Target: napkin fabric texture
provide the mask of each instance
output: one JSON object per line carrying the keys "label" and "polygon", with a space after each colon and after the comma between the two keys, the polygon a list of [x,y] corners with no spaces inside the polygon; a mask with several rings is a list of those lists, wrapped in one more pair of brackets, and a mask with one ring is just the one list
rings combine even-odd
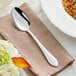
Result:
{"label": "napkin fabric texture", "polygon": [[11,14],[7,15],[8,16],[2,17],[0,19],[0,33],[3,38],[7,40],[8,40],[14,44],[14,45],[24,57],[24,58],[31,64],[32,68],[28,70],[30,71],[27,70],[27,74],[28,72],[29,76],[54,76],[65,68],[71,64],[74,60],[66,51],[53,36],[50,32],[40,20],[32,10],[25,2],[20,8],[27,14],[30,20],[31,24],[30,29],[39,40],[47,49],[50,53],[51,53],[57,58],[59,62],[59,66],[58,67],[54,67],[49,64],[46,60],[40,49],[33,39],[27,32],[23,32],[17,29],[15,26],[14,22],[13,22]]}

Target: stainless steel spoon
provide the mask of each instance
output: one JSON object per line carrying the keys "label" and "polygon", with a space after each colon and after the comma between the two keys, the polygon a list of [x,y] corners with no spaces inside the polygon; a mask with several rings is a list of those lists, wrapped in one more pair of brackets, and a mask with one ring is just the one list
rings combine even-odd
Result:
{"label": "stainless steel spoon", "polygon": [[30,22],[28,17],[22,10],[17,7],[16,7],[12,9],[12,15],[15,25],[19,30],[28,32],[32,37],[38,45],[43,53],[48,62],[53,66],[58,66],[58,60],[49,52],[47,50],[40,42],[30,30],[29,31],[30,26]]}

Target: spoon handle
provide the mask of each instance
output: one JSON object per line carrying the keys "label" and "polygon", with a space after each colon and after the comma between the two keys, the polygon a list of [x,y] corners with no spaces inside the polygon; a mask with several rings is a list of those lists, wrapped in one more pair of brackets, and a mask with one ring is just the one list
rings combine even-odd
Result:
{"label": "spoon handle", "polygon": [[58,60],[45,48],[35,36],[30,30],[26,31],[29,33],[38,45],[43,53],[48,62],[53,66],[58,66]]}

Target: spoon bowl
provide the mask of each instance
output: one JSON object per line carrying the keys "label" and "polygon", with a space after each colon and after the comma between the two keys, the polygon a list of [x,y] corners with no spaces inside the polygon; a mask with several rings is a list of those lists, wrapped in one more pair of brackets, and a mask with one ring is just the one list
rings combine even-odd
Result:
{"label": "spoon bowl", "polygon": [[27,18],[27,14],[26,16],[25,13],[20,10],[20,9],[16,7],[12,9],[12,15],[15,25],[18,29],[22,31],[26,31],[29,30],[30,26],[30,22],[28,16]]}

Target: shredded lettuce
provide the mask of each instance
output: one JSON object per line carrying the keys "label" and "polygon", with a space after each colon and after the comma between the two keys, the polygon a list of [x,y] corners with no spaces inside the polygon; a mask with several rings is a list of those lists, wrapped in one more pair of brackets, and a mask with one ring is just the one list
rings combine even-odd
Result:
{"label": "shredded lettuce", "polygon": [[6,50],[1,47],[0,48],[0,66],[6,64],[8,64],[10,61],[10,56],[7,52]]}
{"label": "shredded lettuce", "polygon": [[71,0],[72,2],[76,2],[76,0]]}

